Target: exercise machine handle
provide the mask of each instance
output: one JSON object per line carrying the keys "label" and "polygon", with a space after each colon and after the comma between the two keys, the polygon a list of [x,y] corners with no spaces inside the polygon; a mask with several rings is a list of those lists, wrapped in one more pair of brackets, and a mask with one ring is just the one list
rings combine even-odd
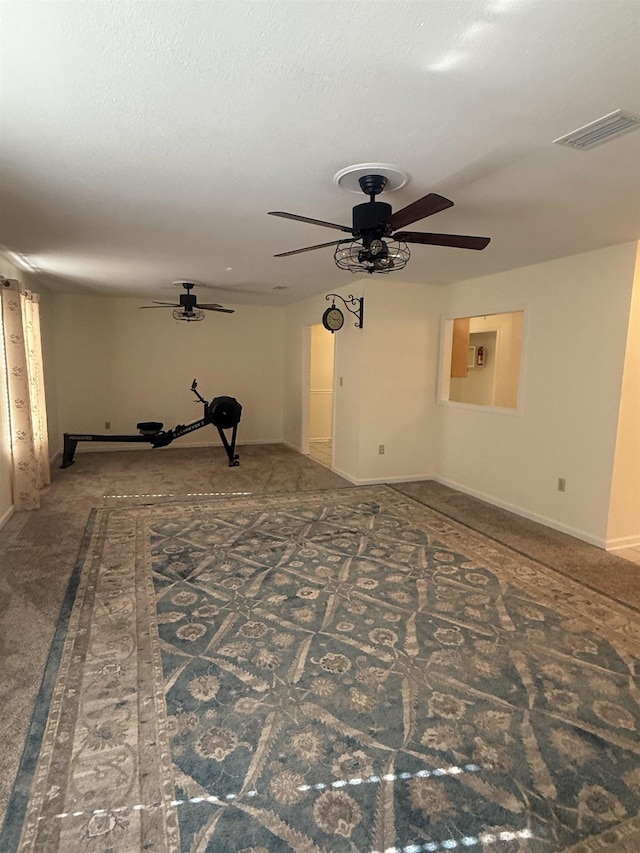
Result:
{"label": "exercise machine handle", "polygon": [[197,390],[197,379],[194,378],[193,383],[192,381],[191,389],[201,403],[202,402],[206,407],[207,403],[207,402]]}

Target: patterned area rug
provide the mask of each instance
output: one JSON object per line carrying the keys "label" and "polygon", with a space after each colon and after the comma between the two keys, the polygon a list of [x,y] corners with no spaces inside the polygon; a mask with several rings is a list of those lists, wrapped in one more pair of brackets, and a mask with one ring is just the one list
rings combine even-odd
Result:
{"label": "patterned area rug", "polygon": [[283,496],[233,497],[96,510],[71,592],[73,606],[63,615],[0,846],[3,851],[239,853],[346,851],[401,853],[453,850],[542,853],[640,850],[640,622],[638,614],[450,520],[385,486]]}

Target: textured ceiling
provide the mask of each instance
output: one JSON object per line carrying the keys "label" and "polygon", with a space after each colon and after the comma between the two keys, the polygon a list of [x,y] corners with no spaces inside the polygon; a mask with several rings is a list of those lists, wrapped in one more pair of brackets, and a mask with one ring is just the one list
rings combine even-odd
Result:
{"label": "textured ceiling", "polygon": [[383,279],[392,291],[394,279],[446,283],[640,238],[640,129],[584,153],[552,144],[554,139],[619,108],[640,114],[640,4],[635,0],[435,0],[407,2],[241,2],[4,2],[0,2],[2,82],[0,174],[0,245],[27,258],[56,290],[166,298],[173,279],[191,279],[218,287],[221,302],[285,304],[353,282],[353,275],[335,268],[331,248],[281,259],[273,254],[339,238],[336,231],[268,216],[268,210],[282,210],[350,225],[352,205],[365,200],[335,185],[333,175],[347,165],[365,162],[393,163],[412,176],[406,187],[382,197],[397,209],[433,190],[452,199],[456,206],[412,225],[411,229],[488,236],[493,240],[484,252],[415,245],[408,267]]}

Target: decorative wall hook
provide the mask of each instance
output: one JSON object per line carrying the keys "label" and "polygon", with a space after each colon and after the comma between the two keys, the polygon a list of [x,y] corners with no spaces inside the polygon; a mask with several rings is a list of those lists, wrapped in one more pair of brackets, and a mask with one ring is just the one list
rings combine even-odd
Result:
{"label": "decorative wall hook", "polygon": [[[346,301],[340,294],[332,293],[325,296],[326,300],[332,299],[332,306],[326,310],[323,316],[323,323],[328,330],[333,332],[338,330],[342,326],[343,322],[342,312],[335,304],[336,299],[341,300],[347,310],[356,317],[355,327],[363,329],[364,307],[364,297],[357,298],[350,293]],[[335,323],[334,316],[339,322]]]}

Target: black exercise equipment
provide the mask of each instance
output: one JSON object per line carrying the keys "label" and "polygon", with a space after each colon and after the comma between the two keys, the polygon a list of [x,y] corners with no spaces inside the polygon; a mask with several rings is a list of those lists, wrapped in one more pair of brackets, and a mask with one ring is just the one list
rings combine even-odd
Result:
{"label": "black exercise equipment", "polygon": [[[163,432],[163,423],[153,421],[137,423],[139,434],[133,435],[122,435],[75,433],[64,433],[63,461],[60,467],[65,468],[74,463],[74,455],[78,442],[84,441],[99,442],[140,442],[149,443],[155,448],[167,446],[174,440],[210,424],[217,428],[229,460],[229,467],[239,466],[239,456],[235,452],[237,428],[241,418],[242,407],[235,398],[226,396],[215,397],[209,404],[197,390],[197,382],[195,378],[190,388],[204,407],[203,417],[188,424],[182,424]],[[231,441],[227,440],[224,430],[232,429]]]}

